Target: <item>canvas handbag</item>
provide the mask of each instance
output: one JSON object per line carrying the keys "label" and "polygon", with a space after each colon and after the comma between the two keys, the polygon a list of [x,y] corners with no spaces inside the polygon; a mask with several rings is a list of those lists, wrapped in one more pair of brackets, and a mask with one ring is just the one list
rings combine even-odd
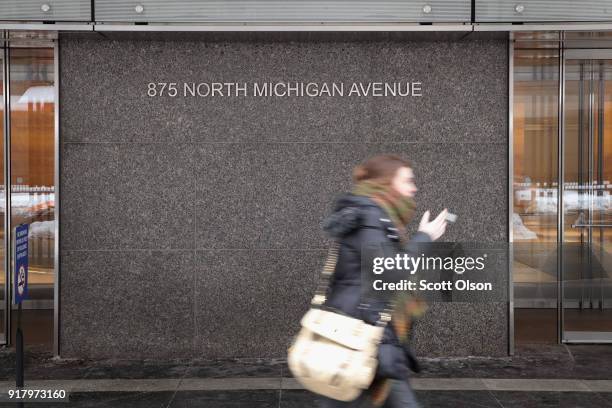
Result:
{"label": "canvas handbag", "polygon": [[311,309],[302,317],[300,330],[288,352],[288,365],[294,377],[307,389],[318,394],[341,401],[353,401],[373,382],[377,367],[378,346],[382,338],[385,327],[391,317],[388,309],[382,312],[375,326],[337,311],[323,308],[330,279],[335,270],[338,254],[338,243],[334,242],[330,248],[316,293],[311,302]]}

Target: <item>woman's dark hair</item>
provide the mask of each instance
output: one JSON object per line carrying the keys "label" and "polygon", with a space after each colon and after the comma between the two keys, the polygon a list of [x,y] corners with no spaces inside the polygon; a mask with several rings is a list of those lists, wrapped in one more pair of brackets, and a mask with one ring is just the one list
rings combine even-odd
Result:
{"label": "woman's dark hair", "polygon": [[385,154],[372,157],[362,164],[356,166],[353,170],[353,178],[356,183],[362,181],[371,180],[381,184],[390,184],[398,169],[405,167],[412,168],[412,164],[410,161],[393,154]]}

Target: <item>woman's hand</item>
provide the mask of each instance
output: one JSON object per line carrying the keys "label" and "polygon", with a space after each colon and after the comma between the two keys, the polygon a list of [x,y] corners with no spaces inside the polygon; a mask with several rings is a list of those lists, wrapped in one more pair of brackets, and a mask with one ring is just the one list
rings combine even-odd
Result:
{"label": "woman's hand", "polygon": [[430,212],[429,210],[425,212],[420,222],[418,230],[425,233],[429,235],[433,242],[434,241],[441,237],[444,233],[447,225],[446,216],[449,211],[445,208],[433,221],[429,221],[430,216]]}

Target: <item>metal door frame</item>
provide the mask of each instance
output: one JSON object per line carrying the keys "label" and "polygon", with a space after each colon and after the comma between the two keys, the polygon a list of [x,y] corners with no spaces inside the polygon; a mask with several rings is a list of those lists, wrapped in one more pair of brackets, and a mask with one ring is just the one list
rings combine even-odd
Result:
{"label": "metal door frame", "polygon": [[0,52],[2,52],[2,58],[0,70],[2,74],[3,88],[2,104],[3,114],[3,137],[4,149],[3,153],[4,157],[3,173],[4,177],[5,208],[4,225],[4,250],[5,254],[4,265],[4,275],[5,279],[3,305],[4,323],[0,337],[0,345],[7,345],[10,338],[11,299],[11,289],[10,270],[8,257],[10,252],[7,248],[6,242],[8,241],[7,222],[10,222],[6,210],[9,206],[10,201],[9,194],[6,188],[7,172],[7,156],[6,141],[8,138],[8,130],[10,127],[10,114],[7,114],[7,108],[10,94],[8,72],[6,60],[8,57],[9,52],[4,40],[0,44]]}
{"label": "metal door frame", "polygon": [[[612,60],[612,49],[565,49],[562,42],[560,49],[560,99],[559,103],[560,119],[560,127],[558,149],[559,174],[558,211],[558,290],[558,338],[560,343],[612,343],[612,332],[580,331],[565,331],[564,324],[565,318],[563,277],[564,277],[563,264],[563,246],[565,234],[564,217],[564,206],[563,199],[565,191],[565,174],[564,151],[566,136],[565,122],[566,116],[565,102],[566,94],[566,65],[568,60]],[[593,113],[594,94],[592,85],[594,68],[591,67],[589,83],[591,88],[589,92],[589,115],[592,119]],[[589,127],[589,143],[592,143],[593,133],[593,119]],[[589,160],[592,160],[593,150],[589,150]],[[589,218],[591,218],[592,203],[589,209]],[[589,236],[593,230],[589,229]],[[589,198],[592,202],[592,193]],[[590,172],[592,166],[588,166]]]}

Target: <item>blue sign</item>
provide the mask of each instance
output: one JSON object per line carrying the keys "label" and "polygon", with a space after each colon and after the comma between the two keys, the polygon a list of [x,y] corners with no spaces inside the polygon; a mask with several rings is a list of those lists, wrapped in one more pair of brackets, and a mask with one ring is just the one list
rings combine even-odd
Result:
{"label": "blue sign", "polygon": [[29,224],[21,224],[15,228],[15,242],[14,265],[14,304],[18,304],[28,297],[28,244]]}

